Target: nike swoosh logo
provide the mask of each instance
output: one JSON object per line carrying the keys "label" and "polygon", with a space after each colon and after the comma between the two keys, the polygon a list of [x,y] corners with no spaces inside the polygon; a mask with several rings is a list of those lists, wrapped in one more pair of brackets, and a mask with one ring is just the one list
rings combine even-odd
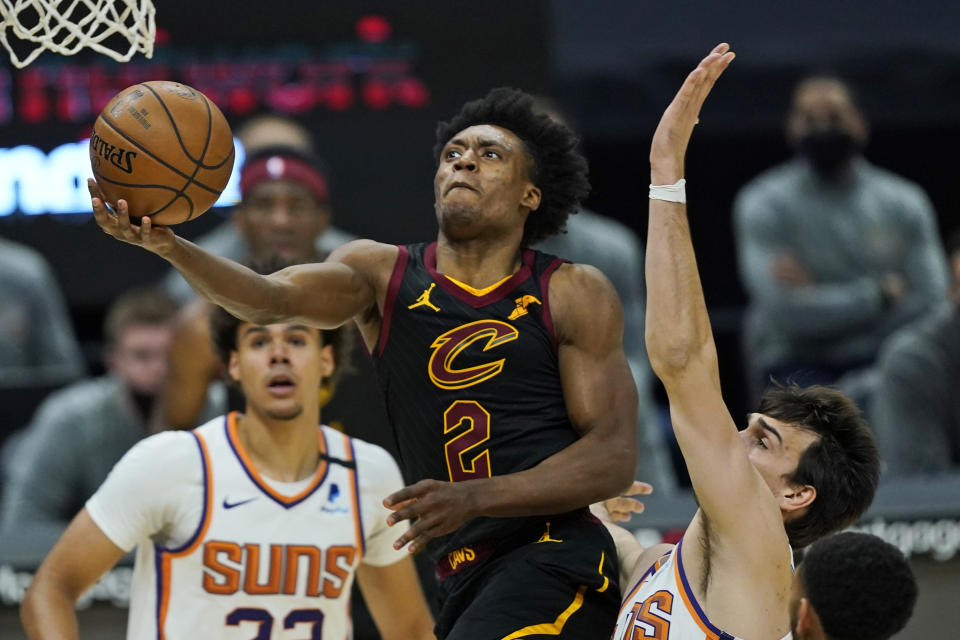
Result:
{"label": "nike swoosh logo", "polygon": [[231,509],[248,503],[252,501],[257,499],[257,496],[236,502],[230,503],[227,498],[224,498],[222,505],[224,509]]}

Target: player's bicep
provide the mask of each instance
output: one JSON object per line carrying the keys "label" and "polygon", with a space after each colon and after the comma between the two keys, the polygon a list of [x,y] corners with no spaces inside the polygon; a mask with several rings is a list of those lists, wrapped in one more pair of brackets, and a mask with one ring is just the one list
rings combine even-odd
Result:
{"label": "player's bicep", "polygon": [[48,588],[55,588],[77,599],[122,558],[125,551],[115,544],[97,525],[84,508],[73,520],[43,562],[34,579],[37,589]]}
{"label": "player's bicep", "polygon": [[611,283],[597,269],[580,265],[565,265],[551,280],[550,301],[553,310],[558,343],[558,359],[562,384],[568,412],[575,427],[582,432],[598,427],[615,431],[628,430],[633,434],[636,424],[637,392],[623,348],[623,313],[619,298]]}

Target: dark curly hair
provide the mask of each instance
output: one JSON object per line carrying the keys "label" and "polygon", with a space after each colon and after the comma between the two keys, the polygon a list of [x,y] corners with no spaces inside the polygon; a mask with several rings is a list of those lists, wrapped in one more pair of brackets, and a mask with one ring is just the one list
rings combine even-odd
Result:
{"label": "dark curly hair", "polygon": [[820,437],[801,454],[796,470],[787,478],[793,484],[814,486],[817,496],[803,515],[784,524],[793,548],[805,547],[821,537],[850,525],[859,518],[872,502],[879,479],[880,462],[875,440],[855,403],[836,389],[817,385],[804,388],[792,383],[786,384],[775,383],[762,395],[758,412],[797,427],[811,431]]}
{"label": "dark curly hair", "polygon": [[590,191],[587,161],[578,148],[579,139],[572,130],[543,113],[537,113],[532,96],[520,90],[502,87],[491,90],[484,98],[467,102],[453,119],[438,123],[434,151],[435,160],[439,162],[442,149],[455,134],[471,126],[485,124],[501,127],[510,131],[523,142],[529,161],[530,180],[542,191],[541,203],[535,214],[528,215],[525,225],[522,246],[529,246],[565,230],[566,220],[571,213],[575,213]]}
{"label": "dark curly hair", "polygon": [[825,633],[830,640],[886,640],[904,628],[912,613],[917,599],[918,589],[915,577],[906,559],[898,548],[875,536],[863,533],[845,532],[823,538],[811,546],[806,552],[798,571],[798,576],[806,596],[819,618]]}

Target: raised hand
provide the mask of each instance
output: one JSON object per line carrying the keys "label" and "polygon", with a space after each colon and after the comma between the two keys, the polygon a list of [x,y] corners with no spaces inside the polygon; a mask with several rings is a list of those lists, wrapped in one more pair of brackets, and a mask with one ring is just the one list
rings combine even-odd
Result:
{"label": "raised hand", "polygon": [[700,110],[715,81],[735,57],[728,44],[722,42],[712,50],[687,77],[679,91],[662,116],[652,140],[650,156],[652,184],[672,184],[683,177],[683,162],[693,128],[698,121]]}
{"label": "raised hand", "polygon": [[88,189],[91,196],[92,206],[95,219],[98,225],[104,232],[121,241],[140,246],[161,256],[168,254],[175,247],[176,237],[169,227],[153,227],[149,217],[142,217],[140,226],[131,224],[127,203],[124,199],[118,201],[115,214],[109,209],[98,184],[92,179],[88,179]]}

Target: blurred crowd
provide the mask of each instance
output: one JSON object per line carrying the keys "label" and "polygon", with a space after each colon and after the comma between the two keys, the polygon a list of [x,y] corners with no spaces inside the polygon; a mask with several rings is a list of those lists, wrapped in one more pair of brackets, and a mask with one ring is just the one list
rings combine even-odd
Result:
{"label": "blurred crowd", "polygon": [[[960,379],[960,232],[943,239],[924,188],[871,163],[864,155],[870,126],[851,89],[837,77],[810,77],[797,85],[786,121],[787,141],[796,154],[787,162],[763,172],[740,190],[732,210],[741,280],[749,300],[742,327],[743,374],[754,400],[771,380],[836,385],[857,399],[878,437],[888,477],[960,471],[960,396],[953,393]],[[158,429],[189,429],[241,403],[226,385],[209,337],[210,309],[175,272],[152,286],[129,291],[112,302],[103,328],[102,375],[90,379],[59,286],[43,255],[0,237],[0,391],[8,401],[30,405],[22,424],[0,424],[0,547],[15,557],[40,560],[127,448]],[[242,199],[226,222],[197,241],[208,250],[255,267],[320,260],[353,236],[337,227],[326,172],[307,131],[294,121],[270,115],[253,118],[236,131],[247,155],[241,174]],[[629,228],[597,212],[583,210],[569,220],[567,231],[536,248],[601,269],[615,285],[625,309],[625,348],[640,392],[638,477],[666,495],[684,485],[681,465],[672,464],[673,435],[658,409],[644,344],[644,255],[642,243]],[[357,345],[349,372],[320,401],[329,424],[395,451],[368,355]],[[559,119],[565,117],[546,100],[541,109]]]}

